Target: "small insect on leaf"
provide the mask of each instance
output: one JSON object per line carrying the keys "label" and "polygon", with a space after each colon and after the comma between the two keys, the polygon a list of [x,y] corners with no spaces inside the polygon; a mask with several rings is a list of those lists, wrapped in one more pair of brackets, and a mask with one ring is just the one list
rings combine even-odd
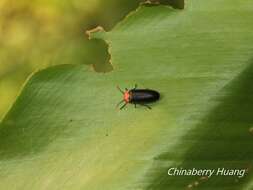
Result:
{"label": "small insect on leaf", "polygon": [[148,107],[146,108],[150,109],[152,108],[148,105],[147,104],[155,102],[159,100],[160,96],[159,92],[149,89],[138,89],[137,86],[136,84],[135,87],[129,91],[126,87],[125,91],[121,90],[119,86],[117,86],[118,90],[123,94],[123,98],[117,105],[117,107],[124,103],[120,108],[121,111],[126,105],[130,103],[135,105],[135,109],[137,104],[143,106]]}

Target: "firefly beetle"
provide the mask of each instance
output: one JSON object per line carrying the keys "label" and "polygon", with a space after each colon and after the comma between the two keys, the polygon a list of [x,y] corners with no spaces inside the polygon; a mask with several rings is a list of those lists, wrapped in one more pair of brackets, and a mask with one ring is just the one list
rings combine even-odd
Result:
{"label": "firefly beetle", "polygon": [[118,107],[121,103],[126,102],[120,108],[121,111],[128,103],[133,104],[135,105],[135,109],[137,104],[140,105],[144,106],[150,109],[152,108],[148,105],[146,104],[154,102],[159,100],[160,96],[159,92],[155,91],[156,90],[144,89],[137,89],[137,85],[135,83],[135,87],[133,89],[129,90],[126,88],[125,87],[125,91],[121,90],[120,87],[117,86],[118,90],[123,94],[123,100],[118,103],[117,106]]}

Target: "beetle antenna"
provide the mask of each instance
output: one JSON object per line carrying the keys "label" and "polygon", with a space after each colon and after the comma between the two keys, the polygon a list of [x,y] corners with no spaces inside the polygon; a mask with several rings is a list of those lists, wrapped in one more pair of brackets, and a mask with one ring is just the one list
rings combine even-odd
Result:
{"label": "beetle antenna", "polygon": [[116,109],[122,102],[123,104],[124,100],[121,100],[116,106]]}
{"label": "beetle antenna", "polygon": [[124,91],[119,88],[121,87],[117,86],[117,88],[123,95],[124,93]]}

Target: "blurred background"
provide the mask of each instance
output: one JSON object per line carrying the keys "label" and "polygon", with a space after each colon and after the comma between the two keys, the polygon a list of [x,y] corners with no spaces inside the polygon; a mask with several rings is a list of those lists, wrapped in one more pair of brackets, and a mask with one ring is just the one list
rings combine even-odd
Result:
{"label": "blurred background", "polygon": [[37,70],[50,66],[58,64],[97,64],[97,71],[101,72],[111,70],[108,66],[102,67],[108,57],[106,49],[106,44],[100,40],[95,40],[89,41],[85,35],[85,31],[100,25],[109,30],[128,13],[139,5],[140,0],[59,0],[35,0],[31,1],[27,0],[0,0],[0,120],[12,105],[29,75]]}

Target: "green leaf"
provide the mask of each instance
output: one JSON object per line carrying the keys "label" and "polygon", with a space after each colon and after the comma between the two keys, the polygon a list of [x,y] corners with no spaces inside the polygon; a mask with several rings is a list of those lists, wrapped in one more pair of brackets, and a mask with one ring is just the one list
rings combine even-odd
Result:
{"label": "green leaf", "polygon": [[[250,180],[253,154],[252,112],[253,106],[252,92],[253,70],[252,62],[253,38],[252,28],[253,2],[249,0],[240,1],[220,0],[211,1],[188,0],[184,10],[177,10],[167,6],[142,6],[119,23],[112,31],[91,33],[91,37],[102,38],[108,43],[113,71],[104,74],[94,72],[86,65],[65,65],[53,67],[39,72],[32,76],[25,86],[21,94],[1,124],[0,137],[0,187],[7,189],[69,189],[109,190],[134,189],[190,189],[198,186],[199,189],[251,189],[253,184]],[[128,105],[125,110],[119,110],[114,107],[122,98],[115,86],[131,88],[136,84],[141,88],[155,89],[163,95],[160,101],[151,105],[153,110],[148,110],[144,107]],[[207,179],[199,176],[168,176],[167,172],[170,167],[217,169],[218,167],[247,169],[247,175],[241,178],[234,176],[213,176]]]}

